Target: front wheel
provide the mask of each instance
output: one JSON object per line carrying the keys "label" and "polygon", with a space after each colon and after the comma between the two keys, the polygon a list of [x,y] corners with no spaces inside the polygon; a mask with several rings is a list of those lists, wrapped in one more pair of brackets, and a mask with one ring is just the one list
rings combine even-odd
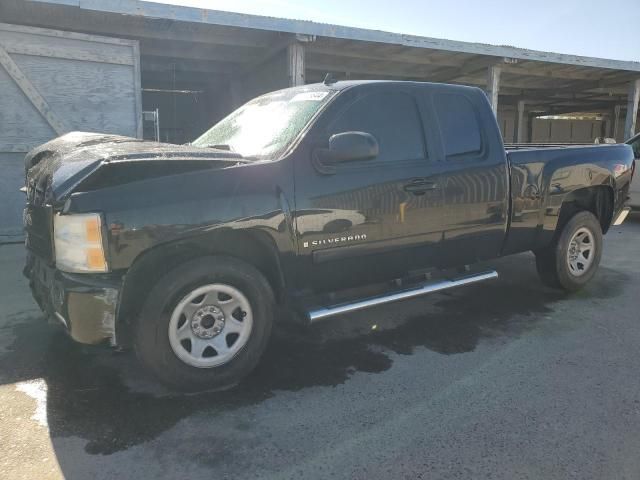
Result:
{"label": "front wheel", "polygon": [[238,382],[256,366],[268,342],[273,320],[273,293],[265,277],[252,266],[234,258],[218,256],[196,259],[179,266],[162,277],[148,295],[135,328],[135,346],[138,357],[160,380],[172,387],[183,390],[197,390],[230,386]]}
{"label": "front wheel", "polygon": [[566,223],[556,240],[546,248],[535,252],[537,270],[541,279],[546,285],[571,291],[577,291],[590,281],[595,274],[601,259],[603,244],[603,238],[601,226],[597,218],[590,212],[583,211],[576,214]]}

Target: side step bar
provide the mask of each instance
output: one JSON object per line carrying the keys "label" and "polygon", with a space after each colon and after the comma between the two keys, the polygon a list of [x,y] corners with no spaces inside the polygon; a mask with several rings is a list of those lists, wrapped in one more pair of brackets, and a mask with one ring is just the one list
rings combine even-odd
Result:
{"label": "side step bar", "polygon": [[454,279],[448,279],[424,283],[416,287],[383,295],[368,298],[351,303],[342,304],[326,307],[321,307],[308,312],[310,322],[314,323],[320,320],[333,316],[363,309],[383,304],[420,296],[427,294],[498,278],[498,273],[493,270]]}

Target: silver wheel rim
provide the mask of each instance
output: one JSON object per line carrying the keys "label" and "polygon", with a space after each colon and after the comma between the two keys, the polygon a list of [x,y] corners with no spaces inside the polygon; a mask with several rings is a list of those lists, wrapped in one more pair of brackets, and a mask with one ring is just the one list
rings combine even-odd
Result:
{"label": "silver wheel rim", "polygon": [[169,322],[168,333],[171,348],[177,357],[186,364],[199,368],[211,368],[227,363],[245,346],[251,333],[253,320],[251,306],[247,298],[235,287],[224,284],[211,284],[197,288],[186,295],[177,305],[173,311]]}
{"label": "silver wheel rim", "polygon": [[569,243],[568,249],[567,260],[570,273],[574,276],[578,277],[584,275],[589,269],[595,256],[595,251],[596,247],[593,234],[587,227],[580,227],[574,234]]}

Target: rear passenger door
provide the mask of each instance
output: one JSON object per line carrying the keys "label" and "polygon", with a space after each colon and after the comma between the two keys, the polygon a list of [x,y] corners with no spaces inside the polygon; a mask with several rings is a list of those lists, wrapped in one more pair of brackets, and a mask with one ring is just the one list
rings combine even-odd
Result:
{"label": "rear passenger door", "polygon": [[[296,189],[296,218],[300,258],[308,265],[314,289],[337,288],[401,275],[409,268],[418,268],[427,264],[436,256],[441,234],[440,208],[442,204],[440,188],[432,177],[433,168],[423,125],[419,98],[414,89],[394,84],[364,84],[342,92],[323,114],[309,134],[308,152],[296,159],[295,177]],[[331,135],[351,131],[365,132],[375,136],[379,145],[379,154],[375,159],[338,164],[326,171],[318,167],[317,150],[326,146]]]}
{"label": "rear passenger door", "polygon": [[426,91],[426,100],[433,116],[432,121],[440,136],[438,144],[439,178],[443,196],[443,224],[442,261],[450,265],[458,265],[499,256],[506,233],[508,212],[509,176],[504,148],[496,119],[484,94],[478,90],[442,86]]}

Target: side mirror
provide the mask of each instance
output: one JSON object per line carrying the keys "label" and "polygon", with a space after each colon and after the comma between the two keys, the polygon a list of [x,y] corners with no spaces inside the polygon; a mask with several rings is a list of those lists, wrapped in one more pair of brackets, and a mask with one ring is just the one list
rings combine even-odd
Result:
{"label": "side mirror", "polygon": [[332,135],[329,140],[328,160],[333,163],[338,163],[373,159],[378,156],[379,150],[379,146],[375,137],[369,133],[353,131]]}

